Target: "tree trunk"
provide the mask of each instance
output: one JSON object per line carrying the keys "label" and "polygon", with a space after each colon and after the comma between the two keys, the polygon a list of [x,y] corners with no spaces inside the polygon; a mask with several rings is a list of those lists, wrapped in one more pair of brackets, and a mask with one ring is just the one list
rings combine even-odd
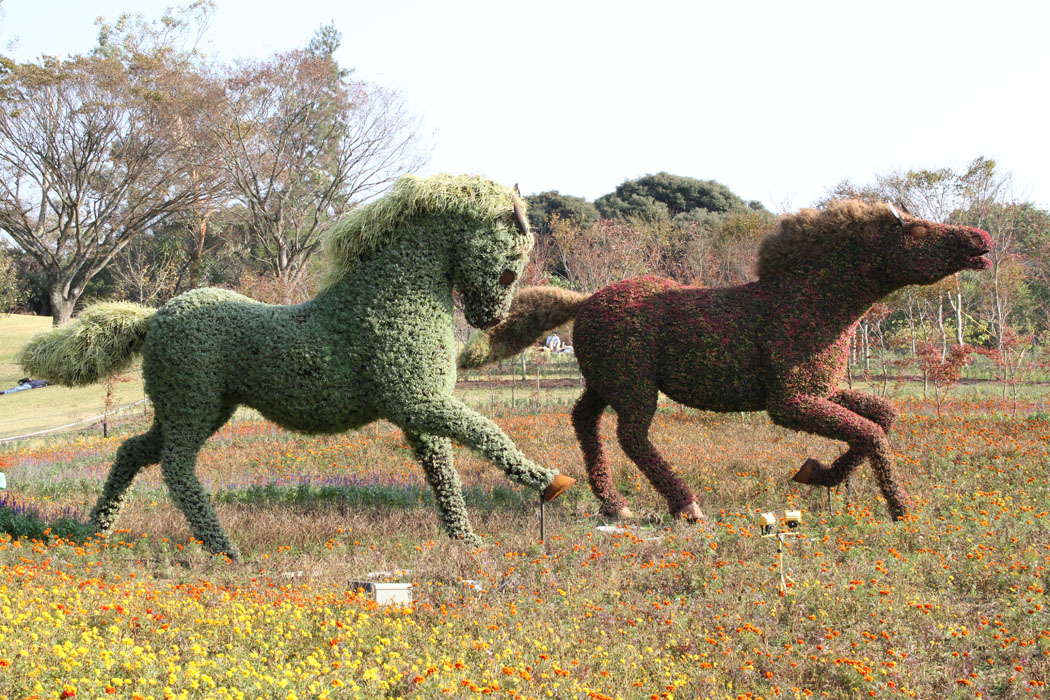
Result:
{"label": "tree trunk", "polygon": [[869,334],[869,323],[866,321],[861,324],[863,345],[863,359],[865,375],[870,375],[870,357]]}
{"label": "tree trunk", "polygon": [[49,297],[52,311],[53,325],[58,326],[63,324],[71,319],[79,295],[68,298],[63,294],[62,289],[52,288],[49,293]]}
{"label": "tree trunk", "polygon": [[941,359],[944,360],[947,356],[947,338],[943,315],[943,295],[939,295],[938,310],[938,327],[940,332],[942,348]]}
{"label": "tree trunk", "polygon": [[1003,348],[1003,338],[1005,322],[1003,304],[999,287],[999,280],[1000,266],[998,260],[993,260],[993,301],[995,317],[995,325],[997,326],[996,341],[997,349],[1001,352]]}

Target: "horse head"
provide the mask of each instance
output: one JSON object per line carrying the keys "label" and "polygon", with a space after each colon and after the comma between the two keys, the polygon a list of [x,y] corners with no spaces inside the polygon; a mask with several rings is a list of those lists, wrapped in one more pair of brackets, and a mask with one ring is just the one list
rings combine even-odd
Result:
{"label": "horse head", "polygon": [[954,273],[964,270],[984,270],[991,266],[991,262],[983,256],[993,248],[993,241],[986,231],[973,227],[942,224],[916,218],[889,205],[890,217],[884,217],[883,229],[887,239],[884,243],[887,256],[886,270],[898,285],[921,284],[931,284]]}
{"label": "horse head", "polygon": [[462,230],[457,245],[453,273],[454,282],[462,297],[465,317],[470,325],[482,329],[491,327],[503,320],[509,310],[514,291],[525,267],[533,239],[515,188],[505,212],[494,220],[474,221]]}
{"label": "horse head", "polygon": [[992,249],[992,240],[986,231],[970,227],[939,224],[899,212],[892,205],[851,200],[834,200],[822,209],[804,209],[795,214],[782,217],[775,232],[761,242],[756,269],[760,278],[765,279],[784,275],[809,276],[817,272],[839,282],[851,280],[884,294],[908,285],[933,283],[951,274],[966,269],[982,270],[991,265],[984,255]]}

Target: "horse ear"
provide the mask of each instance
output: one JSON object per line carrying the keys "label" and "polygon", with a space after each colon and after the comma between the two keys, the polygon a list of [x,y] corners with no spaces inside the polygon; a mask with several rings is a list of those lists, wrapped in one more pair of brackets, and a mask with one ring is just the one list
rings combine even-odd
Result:
{"label": "horse ear", "polygon": [[513,216],[515,225],[523,235],[528,235],[529,229],[528,224],[517,198],[515,198],[513,204]]}
{"label": "horse ear", "polygon": [[903,225],[904,223],[903,219],[901,215],[893,204],[889,202],[887,202],[891,212],[896,219]]}

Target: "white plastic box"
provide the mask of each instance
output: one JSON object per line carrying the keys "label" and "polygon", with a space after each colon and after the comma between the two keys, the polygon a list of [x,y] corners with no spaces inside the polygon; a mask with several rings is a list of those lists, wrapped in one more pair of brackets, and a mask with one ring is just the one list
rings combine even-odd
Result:
{"label": "white plastic box", "polygon": [[362,590],[366,596],[371,597],[377,604],[408,604],[412,602],[412,583],[396,583],[365,581],[350,581],[351,590]]}

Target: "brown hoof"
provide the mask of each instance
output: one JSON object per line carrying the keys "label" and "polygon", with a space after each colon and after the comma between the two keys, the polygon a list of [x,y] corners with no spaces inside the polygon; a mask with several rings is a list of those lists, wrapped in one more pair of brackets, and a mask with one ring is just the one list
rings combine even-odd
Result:
{"label": "brown hoof", "polygon": [[792,477],[793,481],[803,484],[810,484],[814,472],[823,468],[822,463],[818,460],[809,457],[804,463],[796,474]]}
{"label": "brown hoof", "polygon": [[614,518],[618,520],[629,520],[635,517],[632,511],[626,506],[622,506],[615,511],[610,517]]}
{"label": "brown hoof", "polygon": [[543,493],[542,498],[543,502],[549,502],[555,499],[571,487],[572,487],[576,480],[565,475],[559,474],[554,479],[548,486]]}
{"label": "brown hoof", "polygon": [[699,522],[705,520],[705,517],[702,511],[696,502],[691,502],[673,514],[674,517],[680,517],[692,522]]}

